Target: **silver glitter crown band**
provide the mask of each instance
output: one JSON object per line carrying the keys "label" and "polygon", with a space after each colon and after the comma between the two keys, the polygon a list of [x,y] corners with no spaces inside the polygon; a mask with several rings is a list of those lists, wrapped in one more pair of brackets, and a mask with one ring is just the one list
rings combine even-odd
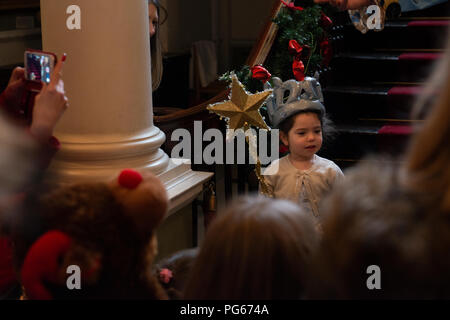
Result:
{"label": "silver glitter crown band", "polygon": [[[310,77],[306,77],[303,81],[299,82],[293,79],[282,82],[280,78],[274,76],[273,81],[274,87],[272,88],[268,81],[265,85],[265,89],[273,89],[273,92],[266,102],[268,115],[273,128],[277,128],[279,124],[289,117],[303,110],[316,110],[325,115],[325,108],[323,105],[323,97],[320,83],[314,78]],[[289,91],[289,96],[286,101],[284,101],[285,91]]]}

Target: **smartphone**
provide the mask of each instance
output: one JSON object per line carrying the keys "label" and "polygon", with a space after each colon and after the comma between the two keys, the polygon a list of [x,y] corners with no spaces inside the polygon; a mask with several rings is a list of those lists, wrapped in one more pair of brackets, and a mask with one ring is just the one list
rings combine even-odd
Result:
{"label": "smartphone", "polygon": [[24,54],[25,78],[26,79],[25,88],[21,99],[21,103],[18,112],[19,116],[25,118],[28,124],[31,124],[32,118],[32,112],[36,95],[41,91],[43,82],[50,83],[51,75],[57,62],[57,56],[53,53],[37,50],[27,49]]}
{"label": "smartphone", "polygon": [[49,52],[45,52],[37,50],[28,50],[24,52],[25,80],[41,83],[41,81],[46,83],[50,83],[50,79],[51,75],[56,63],[57,58],[55,54]]}

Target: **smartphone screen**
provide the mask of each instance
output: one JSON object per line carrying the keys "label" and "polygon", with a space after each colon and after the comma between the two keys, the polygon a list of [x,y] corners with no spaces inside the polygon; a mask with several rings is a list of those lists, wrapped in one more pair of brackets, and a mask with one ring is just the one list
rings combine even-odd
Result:
{"label": "smartphone screen", "polygon": [[54,57],[50,54],[41,53],[35,52],[31,52],[27,51],[25,54],[25,62],[26,76],[25,74],[27,80],[36,81],[42,81],[48,83],[50,82],[50,78],[52,71],[54,67]]}

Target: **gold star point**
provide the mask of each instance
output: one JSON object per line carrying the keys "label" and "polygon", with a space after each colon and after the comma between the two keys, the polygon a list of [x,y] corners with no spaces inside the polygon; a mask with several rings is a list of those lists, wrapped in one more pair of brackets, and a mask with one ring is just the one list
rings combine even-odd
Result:
{"label": "gold star point", "polygon": [[269,129],[267,125],[259,112],[260,108],[268,97],[272,92],[272,90],[267,90],[253,94],[247,93],[243,86],[234,74],[232,78],[231,95],[230,100],[208,106],[207,109],[214,112],[220,116],[228,118],[228,127],[231,129],[236,130],[246,126],[246,124],[265,129]]}

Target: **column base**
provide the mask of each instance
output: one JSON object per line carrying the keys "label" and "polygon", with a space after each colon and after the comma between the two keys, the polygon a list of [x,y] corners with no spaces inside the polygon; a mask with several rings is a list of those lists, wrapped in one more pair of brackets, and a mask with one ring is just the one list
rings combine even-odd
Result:
{"label": "column base", "polygon": [[[58,135],[62,142],[62,148],[58,151],[49,168],[47,181],[50,183],[61,184],[65,184],[83,182],[90,182],[107,181],[113,179],[122,169],[131,168],[138,170],[149,170],[155,174],[159,174],[165,171],[169,164],[169,156],[160,149],[165,140],[165,135],[158,127],[153,127],[148,130],[144,136],[124,137],[95,137],[93,136],[73,138],[62,134]],[[111,138],[109,142],[107,138]]]}
{"label": "column base", "polygon": [[213,177],[214,173],[208,172],[192,171],[189,163],[180,159],[171,159],[168,167],[166,171],[158,175],[158,176],[164,184],[166,188],[170,202],[168,216],[176,212],[193,201],[203,190],[203,184]]}
{"label": "column base", "polygon": [[134,166],[132,160],[116,163],[112,161],[106,164],[104,162],[94,163],[90,161],[85,163],[77,162],[72,163],[55,159],[48,172],[45,182],[51,185],[58,185],[62,186],[74,183],[89,182],[109,181],[115,178],[123,168],[133,168],[139,170],[149,170],[158,176],[165,186],[167,191],[170,203],[168,215],[171,215],[190,203],[202,192],[204,183],[211,179],[214,173],[209,172],[193,171],[189,162],[178,159],[170,159],[162,150],[158,150],[151,160],[147,160],[148,166]]}
{"label": "column base", "polygon": [[188,160],[180,159],[171,159],[159,148],[165,140],[165,134],[154,126],[150,136],[144,138],[128,139],[122,142],[102,143],[71,143],[63,140],[62,148],[52,162],[45,180],[50,185],[64,185],[82,182],[90,182],[109,181],[115,178],[122,169],[130,168],[142,171],[149,170],[160,178],[166,187],[170,202],[169,215],[173,213],[192,202],[203,191],[203,184],[212,177],[214,173],[193,171]]}

